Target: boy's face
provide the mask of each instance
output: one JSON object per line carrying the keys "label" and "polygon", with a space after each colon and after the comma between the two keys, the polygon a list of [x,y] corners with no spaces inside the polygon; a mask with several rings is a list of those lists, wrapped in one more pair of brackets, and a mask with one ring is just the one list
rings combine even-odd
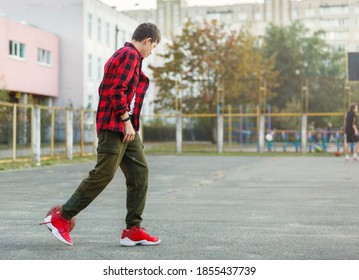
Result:
{"label": "boy's face", "polygon": [[140,51],[143,57],[145,58],[149,56],[152,52],[152,51],[157,45],[157,43],[152,41],[150,38],[148,38],[142,41],[142,49]]}

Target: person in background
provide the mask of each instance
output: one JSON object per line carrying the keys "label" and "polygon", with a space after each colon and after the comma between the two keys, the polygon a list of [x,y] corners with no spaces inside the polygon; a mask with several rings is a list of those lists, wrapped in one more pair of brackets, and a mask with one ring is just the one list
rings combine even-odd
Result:
{"label": "person in background", "polygon": [[345,128],[346,139],[345,160],[348,161],[350,160],[350,147],[353,143],[354,147],[353,160],[358,161],[358,134],[357,117],[356,115],[358,108],[356,104],[351,104],[349,108],[349,110],[346,115]]}
{"label": "person in background", "polygon": [[333,141],[334,137],[333,133],[332,129],[333,131],[333,126],[331,122],[328,122],[326,130],[326,140],[328,143]]}

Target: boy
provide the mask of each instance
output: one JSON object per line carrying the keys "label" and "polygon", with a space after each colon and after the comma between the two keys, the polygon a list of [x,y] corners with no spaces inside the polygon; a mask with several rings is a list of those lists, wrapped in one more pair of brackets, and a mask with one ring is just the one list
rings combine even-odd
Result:
{"label": "boy", "polygon": [[68,245],[73,245],[69,230],[71,218],[75,216],[92,202],[110,182],[115,174],[119,165],[126,177],[127,194],[126,205],[127,209],[126,222],[127,228],[123,230],[120,242],[122,246],[147,245],[156,245],[161,242],[159,238],[150,235],[140,226],[145,205],[148,182],[148,169],[143,150],[142,142],[138,135],[140,114],[144,97],[150,81],[141,70],[142,60],[147,57],[161,40],[161,35],[156,25],[149,23],[143,23],[137,27],[133,34],[131,42],[126,42],[124,46],[115,52],[105,65],[104,76],[99,88],[99,101],[96,120],[97,124],[98,143],[97,154],[97,165],[81,183],[66,203],[62,205],[61,209],[48,215],[43,222],[59,240]]}

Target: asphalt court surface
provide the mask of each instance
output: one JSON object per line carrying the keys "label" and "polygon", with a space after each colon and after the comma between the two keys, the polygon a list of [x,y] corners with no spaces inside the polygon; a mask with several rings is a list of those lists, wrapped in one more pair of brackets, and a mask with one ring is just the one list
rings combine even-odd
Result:
{"label": "asphalt court surface", "polygon": [[272,157],[268,156],[248,157],[226,156],[147,156],[150,170],[149,179],[149,189],[143,224],[151,234],[157,235],[163,240],[160,246],[138,246],[129,248],[120,246],[120,235],[124,226],[125,208],[125,179],[120,169],[113,180],[94,202],[78,215],[76,226],[71,235],[75,246],[69,247],[56,240],[45,226],[39,226],[46,212],[54,205],[65,202],[81,181],[94,166],[94,162],[41,167],[23,170],[0,172],[0,255],[2,260],[146,260],[330,260],[359,260],[359,162],[345,163],[343,157]]}

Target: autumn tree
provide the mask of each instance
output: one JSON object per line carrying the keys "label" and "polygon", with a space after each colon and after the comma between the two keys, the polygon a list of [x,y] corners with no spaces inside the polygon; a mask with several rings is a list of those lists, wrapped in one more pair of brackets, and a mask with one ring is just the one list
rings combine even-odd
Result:
{"label": "autumn tree", "polygon": [[[303,86],[308,85],[309,95],[308,110],[311,112],[330,112],[342,110],[343,102],[343,95],[345,72],[344,53],[330,47],[323,39],[324,32],[319,30],[310,35],[308,30],[301,22],[297,21],[288,26],[283,26],[269,25],[263,38],[263,49],[265,57],[275,58],[275,70],[279,72],[278,85],[276,93],[269,101],[272,105],[273,111],[282,112],[301,112],[307,109],[303,104],[303,96],[302,94]],[[286,125],[288,129],[288,123]]]}
{"label": "autumn tree", "polygon": [[[265,58],[255,38],[245,30],[236,31],[230,30],[223,24],[216,21],[197,23],[188,20],[184,26],[181,33],[168,44],[166,53],[162,55],[165,60],[164,66],[152,68],[158,91],[155,101],[156,111],[169,111],[179,108],[184,113],[216,113],[218,100],[222,98],[226,104],[257,103],[259,95],[259,83],[260,79],[267,80],[268,95],[270,95],[276,83],[276,74],[273,70],[274,61],[271,57]],[[222,88],[224,96],[218,96],[220,87]],[[209,127],[215,127],[214,123]]]}
{"label": "autumn tree", "polygon": [[209,22],[205,21],[201,24],[188,21],[184,26],[182,31],[167,47],[167,52],[162,55],[166,61],[162,67],[151,67],[159,90],[155,103],[157,110],[170,110],[175,108],[177,82],[182,96],[182,112],[216,112],[218,87],[223,87],[226,103],[253,100],[258,92],[258,88],[254,89],[242,81],[251,80],[269,79],[269,89],[275,84],[276,75],[272,69],[274,64],[273,59],[263,57],[261,50],[257,47],[255,38],[245,31],[232,31],[216,21]]}

